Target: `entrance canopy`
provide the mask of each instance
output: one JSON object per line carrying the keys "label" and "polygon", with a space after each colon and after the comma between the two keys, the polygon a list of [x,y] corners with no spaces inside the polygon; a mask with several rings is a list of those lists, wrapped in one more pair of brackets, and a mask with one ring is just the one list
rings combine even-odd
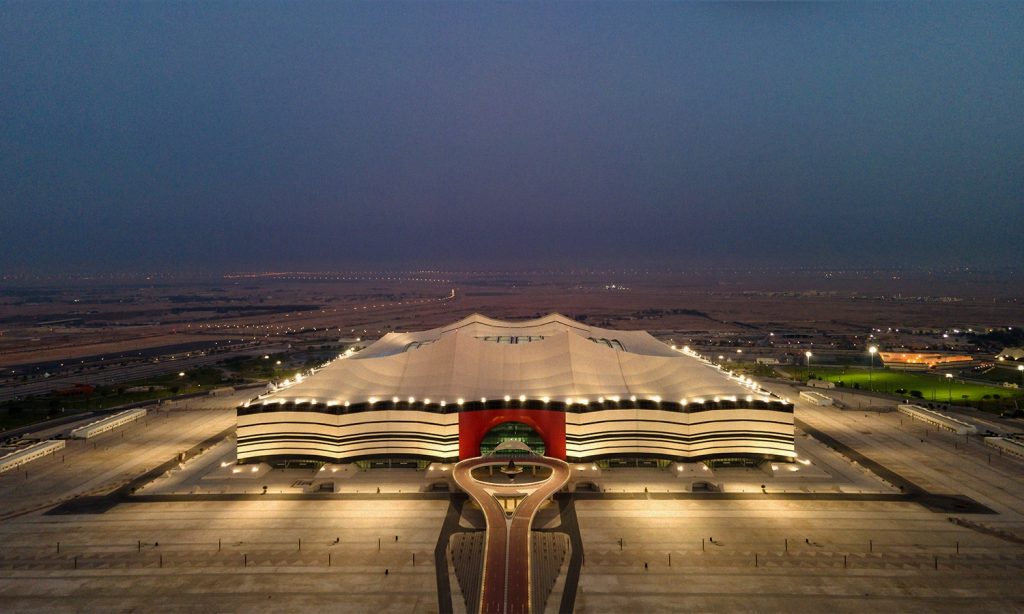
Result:
{"label": "entrance canopy", "polygon": [[497,445],[491,453],[491,455],[497,455],[501,453],[522,453],[526,455],[534,455],[535,453],[528,445],[520,441],[514,440],[506,440]]}

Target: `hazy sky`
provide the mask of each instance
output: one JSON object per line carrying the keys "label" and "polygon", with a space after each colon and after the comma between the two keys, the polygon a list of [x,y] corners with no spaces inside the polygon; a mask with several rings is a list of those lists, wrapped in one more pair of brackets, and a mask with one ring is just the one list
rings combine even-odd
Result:
{"label": "hazy sky", "polygon": [[0,272],[132,269],[268,269],[650,262],[670,266],[717,263],[1023,264],[1024,260],[1024,3],[835,4],[519,3],[33,2],[0,3]]}

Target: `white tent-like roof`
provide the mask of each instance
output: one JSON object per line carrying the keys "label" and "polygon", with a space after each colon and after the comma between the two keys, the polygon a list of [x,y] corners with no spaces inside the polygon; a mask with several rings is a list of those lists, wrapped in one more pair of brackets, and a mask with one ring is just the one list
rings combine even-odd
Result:
{"label": "white tent-like roof", "polygon": [[634,397],[675,402],[697,402],[750,396],[767,401],[769,394],[690,354],[672,349],[643,331],[620,331],[587,326],[556,313],[533,320],[509,323],[475,314],[448,326],[420,332],[390,333],[359,353],[338,359],[304,380],[260,399],[257,403],[369,403],[395,399],[431,403],[517,398],[589,401]]}

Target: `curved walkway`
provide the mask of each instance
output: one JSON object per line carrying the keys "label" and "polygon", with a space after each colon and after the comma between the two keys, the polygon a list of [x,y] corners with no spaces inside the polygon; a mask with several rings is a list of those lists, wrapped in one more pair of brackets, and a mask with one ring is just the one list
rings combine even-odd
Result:
{"label": "curved walkway", "polygon": [[526,614],[531,611],[530,594],[530,558],[529,545],[530,531],[534,516],[542,503],[562,488],[569,479],[570,471],[568,464],[563,461],[547,457],[536,456],[515,458],[521,466],[536,465],[550,467],[552,472],[549,478],[522,500],[509,521],[501,504],[488,492],[488,488],[502,488],[477,482],[470,473],[477,467],[505,464],[501,457],[479,457],[459,462],[452,471],[454,480],[480,507],[485,516],[487,529],[479,611],[486,614]]}

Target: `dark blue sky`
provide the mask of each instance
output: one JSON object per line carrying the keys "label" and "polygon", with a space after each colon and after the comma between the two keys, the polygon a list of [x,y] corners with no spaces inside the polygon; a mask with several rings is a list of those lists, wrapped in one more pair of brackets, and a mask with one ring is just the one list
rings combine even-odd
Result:
{"label": "dark blue sky", "polygon": [[580,263],[729,264],[1024,264],[1024,4],[744,4],[208,3],[0,2],[0,271],[346,268],[382,266],[544,265]]}

